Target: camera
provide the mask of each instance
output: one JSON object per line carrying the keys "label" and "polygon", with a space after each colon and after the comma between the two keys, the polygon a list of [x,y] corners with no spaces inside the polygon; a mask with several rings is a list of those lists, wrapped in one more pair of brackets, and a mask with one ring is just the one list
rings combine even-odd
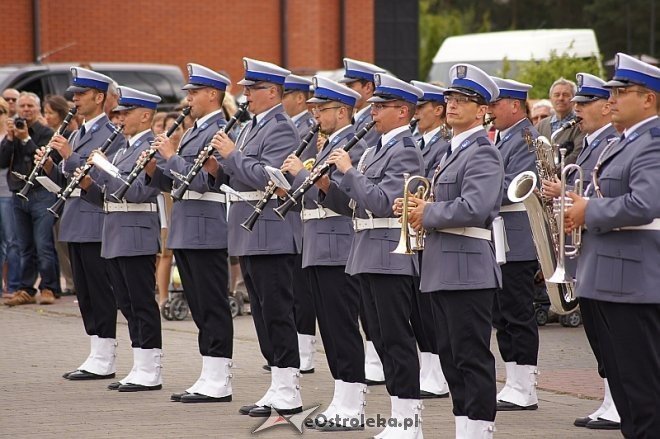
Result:
{"label": "camera", "polygon": [[17,129],[24,129],[26,125],[26,119],[22,118],[17,118],[14,120],[14,124]]}

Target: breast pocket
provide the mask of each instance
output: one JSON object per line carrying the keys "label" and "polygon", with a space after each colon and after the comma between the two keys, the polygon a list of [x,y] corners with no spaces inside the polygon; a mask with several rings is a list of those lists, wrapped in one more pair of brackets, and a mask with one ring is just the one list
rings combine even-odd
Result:
{"label": "breast pocket", "polygon": [[622,178],[623,174],[623,166],[611,165],[604,169],[599,177],[599,185],[604,196],[616,196],[626,192],[626,188],[623,187],[623,182]]}
{"label": "breast pocket", "polygon": [[636,245],[627,245],[629,246],[609,247],[602,247],[597,250],[597,261],[596,280],[595,285],[598,290],[620,294],[634,294],[638,279],[640,283],[643,276],[643,269],[642,265],[643,251],[642,246]]}
{"label": "breast pocket", "polygon": [[437,176],[434,189],[435,199],[441,201],[446,201],[455,198],[452,193],[454,188],[457,183],[457,172],[445,172]]}
{"label": "breast pocket", "polygon": [[379,181],[381,180],[385,170],[385,165],[383,164],[379,164],[368,168],[364,172],[365,177],[366,177],[371,180]]}

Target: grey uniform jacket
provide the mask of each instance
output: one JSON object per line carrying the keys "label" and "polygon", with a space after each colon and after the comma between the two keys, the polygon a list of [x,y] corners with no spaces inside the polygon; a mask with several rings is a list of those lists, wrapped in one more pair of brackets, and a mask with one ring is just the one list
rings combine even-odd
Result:
{"label": "grey uniform jacket", "polygon": [[[511,182],[515,176],[524,171],[536,172],[536,153],[530,152],[523,135],[525,130],[529,130],[534,139],[540,135],[528,119],[523,119],[501,138],[496,147],[500,153],[505,171],[504,191],[502,197],[502,206],[510,205],[512,204],[507,195],[507,191]],[[528,216],[525,211],[520,212],[500,212],[504,222],[509,249],[506,255],[507,261],[511,262],[520,261],[535,261],[537,257]]]}
{"label": "grey uniform jacket", "polygon": [[[226,204],[214,201],[188,199],[175,202],[172,209],[171,225],[169,229],[167,247],[171,249],[227,249],[227,223]],[[151,178],[145,178],[148,184],[163,191],[169,192],[177,181],[173,176],[172,171],[186,175],[192,166],[200,151],[211,141],[213,137],[226,123],[222,111],[199,126],[186,132],[180,142],[179,153],[165,162],[163,166],[159,166]],[[210,185],[208,173],[202,169],[193,179],[188,190],[200,193],[213,192],[219,191]]]}
{"label": "grey uniform jacket", "polygon": [[[59,240],[65,242],[76,242],[80,243],[93,242],[101,242],[103,225],[105,215],[102,208],[86,201],[79,197],[71,197],[66,201],[60,221]],[[80,131],[75,131],[69,140],[73,151],[69,158],[62,161],[58,167],[54,167],[50,177],[54,180],[63,183],[64,177],[72,176],[77,168],[84,165],[91,152],[101,147],[115,129],[105,114],[80,139]],[[115,139],[113,143],[106,151],[106,155],[110,156],[127,144],[124,136],[120,134]]]}
{"label": "grey uniform jacket", "polygon": [[[371,109],[369,109],[363,114],[358,118],[356,119],[354,124],[355,132],[359,132],[363,127],[372,121]],[[380,138],[380,134],[374,129],[372,129],[362,138],[368,147],[376,146],[377,143]]]}
{"label": "grey uniform jacket", "polygon": [[[311,113],[307,111],[307,113],[294,122],[298,132],[301,141],[310,131],[315,124],[316,123],[315,119]],[[316,157],[317,151],[317,146],[318,131],[312,138],[307,147],[303,152],[300,157],[303,162],[308,159]]]}
{"label": "grey uniform jacket", "polygon": [[[581,132],[577,124],[572,127],[563,131],[555,140],[555,143],[561,146],[565,145],[568,143],[574,145],[572,150],[565,158],[567,164],[575,163],[577,158],[581,151],[585,134]],[[550,140],[552,133],[550,121],[551,117],[547,117],[538,122],[537,129],[540,134]]]}
{"label": "grey uniform jacket", "polygon": [[628,132],[625,139],[615,141],[604,153],[599,174],[600,190],[604,198],[599,198],[591,192],[586,211],[586,229],[583,233],[577,273],[577,288],[578,296],[604,301],[628,303],[660,303],[660,290],[658,286],[660,279],[660,231],[624,230],[615,232],[616,228],[649,224],[654,218],[660,218],[660,198],[657,193],[660,186],[660,119],[655,117],[632,132]]}
{"label": "grey uniform jacket", "polygon": [[[591,181],[592,172],[597,162],[599,155],[609,143],[618,137],[618,134],[615,128],[611,124],[598,135],[585,150],[584,146],[576,160],[576,164],[582,167],[584,180],[583,185],[585,189]],[[577,171],[569,172],[567,181],[571,186],[571,191],[577,177]]]}
{"label": "grey uniform jacket", "polygon": [[[441,132],[437,132],[421,150],[425,166],[424,176],[428,178],[432,178],[434,172],[440,161],[447,151],[450,144],[448,139],[442,136]],[[417,144],[421,146],[421,140],[423,136],[419,136],[417,139]]]}
{"label": "grey uniform jacket", "polygon": [[[267,113],[253,130],[248,124],[237,140],[237,149],[226,158],[220,160],[225,174],[229,176],[229,181],[232,188],[240,192],[263,191],[270,179],[264,168],[265,164],[279,169],[287,156],[295,151],[299,143],[299,137],[295,125],[285,113],[281,105],[277,105]],[[229,213],[229,255],[236,256],[278,254],[294,254],[301,252],[301,242],[294,237],[294,224],[300,224],[300,218],[295,219],[293,214],[287,215],[283,222],[272,209],[277,206],[277,201],[273,199],[263,208],[263,213],[256,223],[252,232],[248,232],[240,226],[253,212],[252,204],[243,201],[232,203]]]}
{"label": "grey uniform jacket", "polygon": [[[354,233],[351,218],[347,216],[336,216],[320,219],[311,219],[303,222],[303,267],[316,266],[342,266],[346,265]],[[339,134],[320,151],[316,157],[316,163],[321,164],[326,160],[332,150],[342,147],[355,136],[354,128],[350,127]],[[318,209],[322,207],[318,201],[319,192],[315,185],[305,195],[303,199],[304,209]],[[349,153],[354,167],[357,165],[366,148],[366,144],[361,141],[352,147]],[[301,185],[310,172],[303,168],[296,176],[292,184],[294,190]],[[336,184],[340,184],[342,173],[330,171],[329,177]]]}
{"label": "grey uniform jacket", "polygon": [[[355,218],[369,219],[368,211],[376,218],[394,218],[392,206],[395,199],[403,195],[404,173],[419,175],[425,170],[421,153],[408,129],[395,136],[377,152],[375,147],[367,149],[360,171],[355,168],[349,169],[338,184],[332,182],[327,194],[319,198],[323,205],[339,213],[349,214],[353,213],[348,204],[351,198],[355,201]],[[351,275],[362,273],[373,273],[418,276],[418,258],[405,255],[391,253],[397,246],[401,231],[397,228],[381,228],[360,231],[355,233],[352,246],[347,261],[346,272]]]}
{"label": "grey uniform jacket", "polygon": [[[160,228],[157,210],[153,212],[108,212],[105,217],[102,236],[101,257],[108,258],[153,255],[159,252]],[[133,145],[117,151],[111,159],[120,172],[123,179],[129,175],[142,151],[149,148],[154,139],[153,133],[149,131],[136,140]],[[87,201],[102,207],[105,201],[115,201],[109,196],[124,184],[106,173],[102,173],[94,178],[95,182],[87,191],[82,191],[82,198]],[[145,182],[145,175],[143,172],[133,183],[125,196],[126,203],[152,203],[156,207],[156,199],[160,191],[156,188],[147,186]]]}
{"label": "grey uniform jacket", "polygon": [[424,292],[456,290],[488,289],[501,287],[501,271],[495,259],[494,246],[491,241],[440,232],[436,229],[468,227],[490,228],[494,218],[498,215],[504,182],[504,171],[500,154],[492,145],[488,139],[486,131],[482,130],[469,136],[437,169],[433,184],[433,190],[435,202],[427,204],[424,210],[423,223],[426,233],[420,289]]}

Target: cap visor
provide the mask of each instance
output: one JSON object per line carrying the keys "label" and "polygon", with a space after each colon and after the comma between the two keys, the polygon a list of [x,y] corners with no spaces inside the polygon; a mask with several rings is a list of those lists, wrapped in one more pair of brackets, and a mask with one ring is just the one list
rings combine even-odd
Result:
{"label": "cap visor", "polygon": [[73,86],[69,86],[66,90],[67,92],[76,93],[83,93],[89,90],[90,89],[89,87],[85,87],[75,86],[71,85]]}
{"label": "cap visor", "polygon": [[136,106],[132,106],[128,105],[128,106],[123,105],[119,105],[114,108],[111,110],[116,112],[132,110],[132,109],[139,108]]}
{"label": "cap visor", "polygon": [[592,102],[597,100],[600,99],[605,99],[600,97],[595,96],[591,96],[575,95],[571,100],[571,102],[580,103]]}
{"label": "cap visor", "polygon": [[474,91],[463,88],[453,88],[449,87],[445,92],[445,95],[449,93],[456,93],[471,97],[480,97],[486,99],[478,93]]}
{"label": "cap visor", "polygon": [[359,78],[358,78],[345,77],[340,79],[336,82],[346,84],[354,82],[359,80]]}
{"label": "cap visor", "polygon": [[246,79],[243,79],[237,82],[238,85],[246,86],[250,86],[256,84],[256,81],[254,81]]}
{"label": "cap visor", "polygon": [[623,87],[627,87],[633,85],[633,84],[616,80],[610,80],[605,83],[602,87],[606,88]]}
{"label": "cap visor", "polygon": [[193,84],[189,84],[191,83],[184,85],[182,88],[182,90],[190,90],[204,88],[208,87],[207,85]]}
{"label": "cap visor", "polygon": [[321,98],[317,97],[313,97],[309,99],[305,102],[312,104],[319,104],[323,103],[332,102],[332,100],[330,99]]}
{"label": "cap visor", "polygon": [[376,96],[375,95],[373,96],[367,100],[367,102],[374,103],[388,102],[392,102],[398,100],[404,100],[402,99],[403,98],[399,99],[388,97],[386,97]]}

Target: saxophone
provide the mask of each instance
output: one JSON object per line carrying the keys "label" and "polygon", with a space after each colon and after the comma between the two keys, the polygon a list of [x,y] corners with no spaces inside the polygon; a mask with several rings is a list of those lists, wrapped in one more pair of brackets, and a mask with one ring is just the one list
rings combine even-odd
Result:
{"label": "saxophone", "polygon": [[[529,219],[537,255],[544,278],[549,280],[555,271],[559,254],[559,235],[564,232],[559,230],[557,219],[554,213],[553,201],[544,199],[536,188],[538,179],[552,179],[557,175],[558,167],[555,162],[556,146],[551,144],[543,135],[535,139],[527,128],[523,135],[530,151],[536,154],[536,172],[525,171],[517,175],[510,184],[507,193],[508,198],[513,202],[523,202]],[[576,310],[578,303],[574,291],[574,283],[551,283],[546,281],[546,287],[553,311],[560,315],[569,314]]]}

